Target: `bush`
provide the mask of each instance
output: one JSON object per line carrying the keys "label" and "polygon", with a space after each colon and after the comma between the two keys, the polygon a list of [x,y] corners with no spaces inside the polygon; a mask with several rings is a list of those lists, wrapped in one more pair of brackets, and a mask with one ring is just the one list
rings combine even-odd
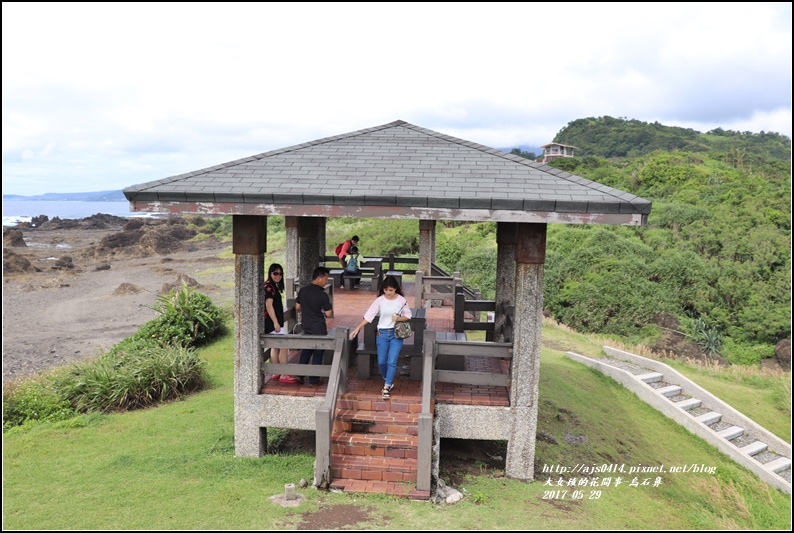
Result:
{"label": "bush", "polygon": [[205,295],[194,290],[183,279],[181,288],[172,290],[167,294],[159,296],[153,308],[161,315],[146,323],[134,336],[134,340],[147,339],[154,339],[164,344],[170,344],[183,347],[203,345],[213,340],[224,332],[223,312]]}
{"label": "bush", "polygon": [[730,338],[726,338],[723,343],[722,355],[733,364],[748,365],[759,365],[762,359],[769,358],[774,356],[774,345],[768,344],[755,344],[738,342]]}
{"label": "bush", "polygon": [[203,388],[206,381],[205,361],[199,358],[193,349],[150,342],[138,341],[125,344],[121,343],[92,362],[75,365],[70,372],[56,378],[53,385],[63,399],[76,411],[83,412],[141,408],[159,402],[171,400]]}
{"label": "bush", "polygon": [[74,417],[76,413],[71,407],[69,402],[64,399],[53,389],[50,381],[39,378],[14,383],[4,386],[3,395],[3,432],[31,421],[57,421],[64,420]]}

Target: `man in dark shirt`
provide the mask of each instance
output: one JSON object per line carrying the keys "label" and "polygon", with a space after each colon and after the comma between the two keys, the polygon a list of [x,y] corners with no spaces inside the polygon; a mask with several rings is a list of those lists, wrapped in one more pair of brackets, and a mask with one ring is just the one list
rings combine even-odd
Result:
{"label": "man in dark shirt", "polygon": [[[314,270],[311,283],[300,290],[296,300],[296,310],[301,312],[301,325],[304,334],[317,335],[327,335],[326,318],[332,317],[332,308],[329,296],[324,291],[330,272],[327,268],[319,267]],[[322,364],[324,349],[302,349],[299,363],[317,365]],[[319,382],[319,377],[309,377],[309,384],[315,385]]]}

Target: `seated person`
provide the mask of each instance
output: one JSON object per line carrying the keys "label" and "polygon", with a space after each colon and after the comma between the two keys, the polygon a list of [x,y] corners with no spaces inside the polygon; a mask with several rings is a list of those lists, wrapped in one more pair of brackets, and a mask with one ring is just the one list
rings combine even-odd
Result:
{"label": "seated person", "polygon": [[[352,246],[349,251],[349,254],[345,258],[346,266],[342,275],[342,283],[344,287],[344,276],[346,275],[361,276],[362,271],[359,266],[361,260],[360,255],[356,246]],[[355,288],[357,287],[360,280],[356,282]]]}

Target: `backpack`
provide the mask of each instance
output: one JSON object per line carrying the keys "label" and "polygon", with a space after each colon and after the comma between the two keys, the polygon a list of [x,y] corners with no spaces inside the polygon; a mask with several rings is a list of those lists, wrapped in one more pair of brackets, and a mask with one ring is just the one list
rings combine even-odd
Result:
{"label": "backpack", "polygon": [[352,254],[350,255],[349,256],[349,260],[346,269],[347,271],[354,272],[358,269],[358,258],[359,254]]}
{"label": "backpack", "polygon": [[335,253],[338,257],[342,250],[342,249],[346,241],[341,242],[343,243],[338,244],[338,245],[335,250]]}

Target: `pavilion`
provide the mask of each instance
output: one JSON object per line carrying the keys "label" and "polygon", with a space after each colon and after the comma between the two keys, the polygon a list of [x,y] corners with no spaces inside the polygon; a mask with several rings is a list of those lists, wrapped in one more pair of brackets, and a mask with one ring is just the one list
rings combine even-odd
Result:
{"label": "pavilion", "polygon": [[[263,399],[260,337],[263,332],[260,281],[264,276],[267,216],[284,216],[287,235],[286,274],[306,284],[325,253],[325,223],[331,217],[418,219],[420,235],[419,270],[429,274],[434,257],[436,224],[438,220],[496,221],[498,246],[495,340],[503,341],[504,309],[512,309],[512,356],[508,407],[502,407],[497,418],[504,422],[500,433],[507,439],[506,476],[526,480],[534,479],[533,465],[537,424],[544,267],[547,223],[644,226],[652,207],[648,200],[524,158],[397,120],[387,124],[283,148],[125,189],[132,211],[233,215],[233,249],[236,269],[235,358],[235,442],[237,456],[260,456],[264,451],[265,426],[273,423],[263,411],[278,409],[278,402]],[[460,417],[473,426],[495,418],[493,410],[471,408]],[[284,403],[284,409],[296,409],[295,403]]]}

